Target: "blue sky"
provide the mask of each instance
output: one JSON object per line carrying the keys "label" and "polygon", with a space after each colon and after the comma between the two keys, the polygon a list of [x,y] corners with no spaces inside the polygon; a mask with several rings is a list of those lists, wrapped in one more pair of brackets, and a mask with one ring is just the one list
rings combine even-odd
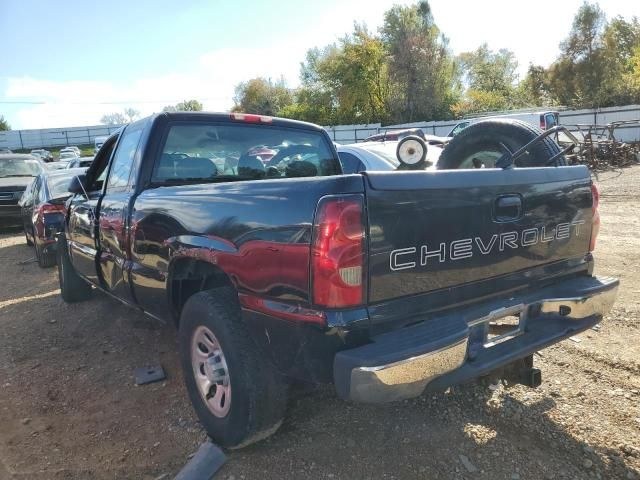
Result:
{"label": "blue sky", "polygon": [[[373,31],[382,23],[383,13],[395,3],[411,3],[388,0],[325,0],[321,2],[306,2],[298,0],[247,1],[193,0],[112,0],[108,2],[25,0],[0,0],[0,37],[4,52],[0,68],[0,112],[14,128],[39,128],[97,124],[102,115],[132,107],[148,114],[185,99],[197,98],[210,110],[228,110],[232,105],[233,87],[240,81],[256,76],[276,78],[283,76],[290,86],[297,85],[299,66],[307,49],[331,43],[350,30],[354,21],[366,23]],[[457,53],[475,48],[485,40],[493,48],[507,47],[515,52],[523,73],[530,62],[548,65],[558,53],[558,43],[566,36],[580,0],[517,2],[502,0],[485,0],[481,2],[453,2],[446,0],[432,0],[431,4],[437,24],[450,39],[451,48]],[[627,0],[605,0],[600,4],[609,17],[640,15],[638,3]]]}

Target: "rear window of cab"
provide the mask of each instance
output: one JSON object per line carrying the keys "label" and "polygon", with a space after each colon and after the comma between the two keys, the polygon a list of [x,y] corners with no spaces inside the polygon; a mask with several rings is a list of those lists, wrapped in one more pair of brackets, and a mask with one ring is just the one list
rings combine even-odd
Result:
{"label": "rear window of cab", "polygon": [[275,126],[232,124],[175,124],[170,126],[159,158],[155,164],[151,181],[156,184],[253,180],[336,175],[341,173],[340,165],[322,132]]}

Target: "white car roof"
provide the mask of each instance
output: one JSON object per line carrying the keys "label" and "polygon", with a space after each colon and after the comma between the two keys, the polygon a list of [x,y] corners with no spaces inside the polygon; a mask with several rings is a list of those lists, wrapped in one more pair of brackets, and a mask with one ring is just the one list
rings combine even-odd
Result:
{"label": "white car roof", "polygon": [[[365,142],[347,145],[337,145],[336,149],[338,153],[343,152],[351,153],[360,159],[364,164],[367,171],[391,171],[396,170],[399,163],[395,158],[398,140],[382,142]],[[427,153],[427,160],[433,163],[428,169],[434,168],[439,158],[442,148],[428,144]],[[387,154],[384,157],[381,153]]]}

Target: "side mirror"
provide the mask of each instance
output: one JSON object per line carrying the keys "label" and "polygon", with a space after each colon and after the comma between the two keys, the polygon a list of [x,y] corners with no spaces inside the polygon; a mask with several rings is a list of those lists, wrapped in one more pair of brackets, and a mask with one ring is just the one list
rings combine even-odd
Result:
{"label": "side mirror", "polygon": [[87,198],[86,190],[84,184],[85,179],[85,175],[75,175],[71,180],[68,189],[69,192],[75,194],[84,194]]}
{"label": "side mirror", "polygon": [[426,163],[427,145],[423,139],[414,135],[410,135],[399,141],[397,146],[396,153],[397,158],[403,168],[415,170],[424,169]]}

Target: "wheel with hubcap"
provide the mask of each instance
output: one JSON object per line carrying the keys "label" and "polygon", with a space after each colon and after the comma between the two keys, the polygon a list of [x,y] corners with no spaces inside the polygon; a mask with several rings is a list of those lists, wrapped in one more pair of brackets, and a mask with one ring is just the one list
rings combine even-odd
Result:
{"label": "wheel with hubcap", "polygon": [[229,448],[239,448],[260,440],[274,433],[280,425],[284,416],[287,396],[287,384],[276,370],[271,361],[263,356],[243,323],[237,294],[232,287],[221,287],[192,295],[182,309],[179,327],[179,340],[181,360],[187,390],[197,415],[211,438],[219,445]]}
{"label": "wheel with hubcap", "polygon": [[219,418],[224,418],[229,411],[231,403],[231,387],[226,359],[217,339],[207,326],[199,326],[192,336],[192,352],[191,350],[193,372],[201,397],[213,415]]}

